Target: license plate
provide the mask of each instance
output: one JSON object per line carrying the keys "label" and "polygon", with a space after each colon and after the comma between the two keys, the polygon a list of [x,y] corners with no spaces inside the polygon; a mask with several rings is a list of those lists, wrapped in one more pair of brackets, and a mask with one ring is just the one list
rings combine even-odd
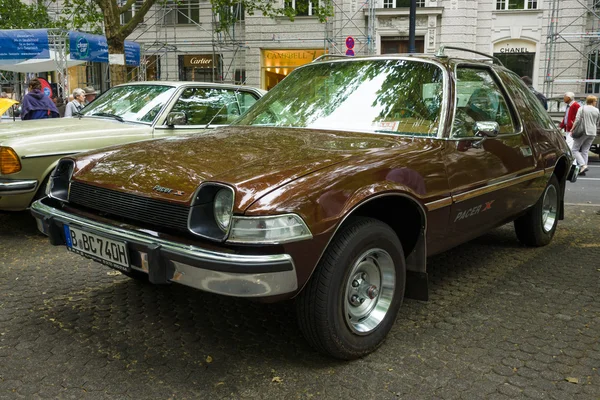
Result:
{"label": "license plate", "polygon": [[130,270],[127,247],[125,243],[109,239],[99,235],[66,225],[64,225],[64,231],[68,250],[78,254],[90,257],[93,259],[116,269],[127,272]]}

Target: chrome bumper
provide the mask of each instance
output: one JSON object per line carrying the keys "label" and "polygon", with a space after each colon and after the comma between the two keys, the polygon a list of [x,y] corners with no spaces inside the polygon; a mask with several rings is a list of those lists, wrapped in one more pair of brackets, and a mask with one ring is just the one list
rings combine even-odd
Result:
{"label": "chrome bumper", "polygon": [[132,268],[149,274],[149,280],[154,283],[163,283],[174,282],[212,293],[238,297],[262,297],[278,295],[294,292],[298,287],[295,267],[291,256],[286,254],[266,255],[244,255],[211,251],[194,246],[166,240],[147,234],[116,227],[80,217],[60,210],[44,203],[50,200],[43,199],[31,205],[31,211],[41,232],[48,235],[53,245],[65,245],[63,225],[73,225],[95,234],[126,242],[130,255],[130,260],[138,260],[137,265],[132,261]]}
{"label": "chrome bumper", "polygon": [[38,184],[38,180],[16,180],[0,179],[0,195],[22,194],[31,192],[35,190]]}

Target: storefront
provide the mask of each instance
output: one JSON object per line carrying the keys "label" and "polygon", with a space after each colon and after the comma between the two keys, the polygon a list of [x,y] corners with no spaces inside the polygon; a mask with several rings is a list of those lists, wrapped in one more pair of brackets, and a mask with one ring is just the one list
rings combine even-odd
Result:
{"label": "storefront", "polygon": [[218,54],[191,54],[186,55],[179,55],[179,80],[184,81],[214,82],[220,80],[221,70],[222,70],[220,58]]}
{"label": "storefront", "polygon": [[326,53],[324,49],[301,49],[287,50],[289,49],[273,50],[261,50],[261,88],[269,90],[286,77],[291,71],[300,66],[311,62],[318,57]]}
{"label": "storefront", "polygon": [[527,76],[534,78],[535,65],[536,59],[536,43],[529,41],[518,39],[513,40],[505,40],[494,44],[494,56],[498,58],[504,65],[506,67],[520,76]]}

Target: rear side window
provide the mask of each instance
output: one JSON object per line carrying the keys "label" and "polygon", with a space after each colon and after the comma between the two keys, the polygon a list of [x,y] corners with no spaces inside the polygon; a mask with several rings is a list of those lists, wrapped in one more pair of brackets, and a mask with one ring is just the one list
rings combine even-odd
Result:
{"label": "rear side window", "polygon": [[500,71],[500,75],[508,82],[508,90],[516,92],[517,96],[523,100],[525,108],[530,112],[531,116],[540,127],[550,130],[556,127],[548,113],[544,108],[539,100],[535,95],[522,81],[517,75],[511,72],[504,71]]}
{"label": "rear side window", "polygon": [[237,91],[218,88],[187,88],[183,92],[172,109],[173,112],[182,112],[186,114],[189,125],[205,125],[209,123],[212,125],[229,124],[234,121],[248,108],[257,100],[250,94],[245,92],[239,93],[235,93]]}
{"label": "rear side window", "polygon": [[453,130],[453,137],[474,137],[473,129],[476,122],[498,122],[501,134],[510,134],[515,132],[515,125],[508,107],[508,103],[499,87],[488,69],[483,68],[459,67],[457,71],[457,94],[455,116]]}

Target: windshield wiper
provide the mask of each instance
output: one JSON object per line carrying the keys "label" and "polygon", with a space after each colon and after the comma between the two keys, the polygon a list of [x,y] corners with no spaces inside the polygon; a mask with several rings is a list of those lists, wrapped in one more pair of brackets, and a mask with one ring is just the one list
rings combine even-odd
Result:
{"label": "windshield wiper", "polygon": [[110,113],[102,112],[98,112],[91,115],[94,116],[101,116],[110,117],[118,120],[121,122],[123,122],[124,121],[122,117],[118,115]]}

